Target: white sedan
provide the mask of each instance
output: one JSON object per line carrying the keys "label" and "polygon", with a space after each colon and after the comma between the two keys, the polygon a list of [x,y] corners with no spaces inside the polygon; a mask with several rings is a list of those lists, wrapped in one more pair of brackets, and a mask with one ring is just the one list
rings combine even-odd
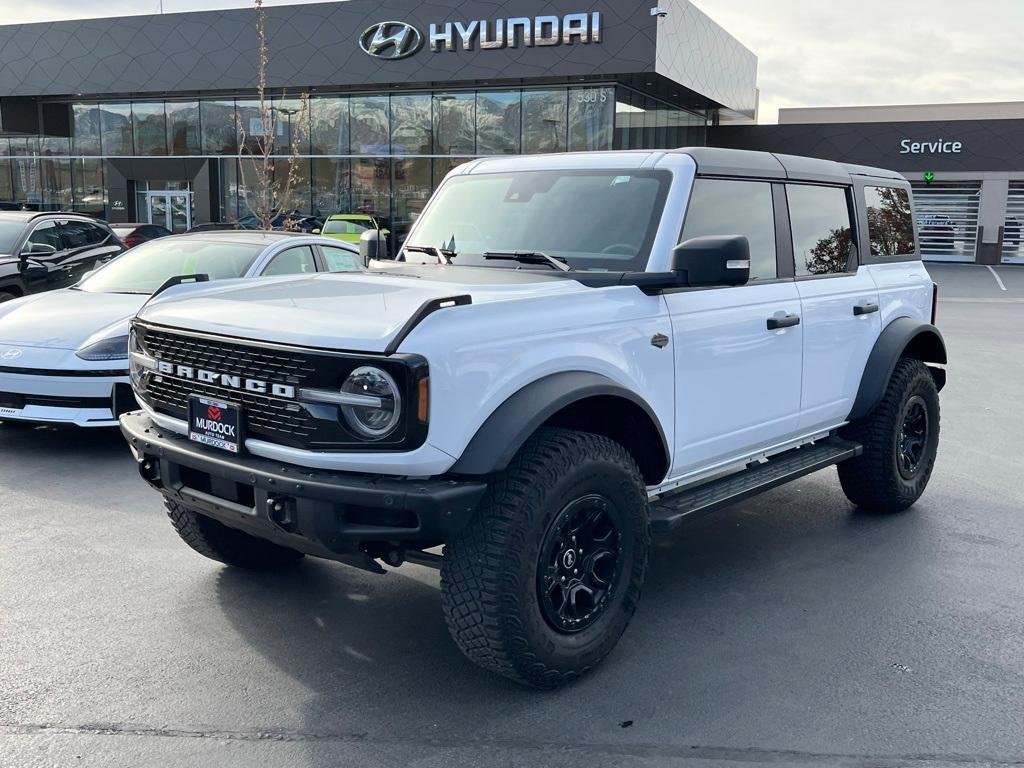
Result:
{"label": "white sedan", "polygon": [[119,414],[137,408],[130,386],[128,366],[128,337],[130,321],[151,296],[173,278],[216,280],[220,279],[360,270],[364,267],[356,245],[328,238],[275,232],[239,231],[214,231],[163,238],[138,245],[67,289],[31,295],[0,304],[0,421],[59,423],[90,427],[116,426]]}

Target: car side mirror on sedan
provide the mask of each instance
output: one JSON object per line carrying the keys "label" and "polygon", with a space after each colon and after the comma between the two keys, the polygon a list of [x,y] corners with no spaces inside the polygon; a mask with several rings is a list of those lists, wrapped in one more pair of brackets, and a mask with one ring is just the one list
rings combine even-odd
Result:
{"label": "car side mirror on sedan", "polygon": [[689,239],[676,246],[673,250],[673,260],[672,271],[678,275],[682,285],[690,287],[738,286],[747,284],[750,277],[750,252],[749,241],[745,236],[735,235],[726,236],[706,236]]}
{"label": "car side mirror on sedan", "polygon": [[387,258],[387,243],[385,235],[381,232],[377,230],[367,230],[360,236],[359,249],[364,265],[368,265],[371,260],[381,260]]}

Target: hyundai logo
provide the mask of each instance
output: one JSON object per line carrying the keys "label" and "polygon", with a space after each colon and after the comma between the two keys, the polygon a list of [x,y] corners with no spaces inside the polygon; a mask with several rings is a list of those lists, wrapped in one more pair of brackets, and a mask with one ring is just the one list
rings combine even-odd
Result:
{"label": "hyundai logo", "polygon": [[360,46],[365,53],[374,57],[389,60],[396,60],[405,58],[414,54],[422,47],[424,39],[422,33],[416,28],[404,22],[392,21],[387,21],[373,25],[364,31],[360,39]]}
{"label": "hyundai logo", "polygon": [[20,358],[23,354],[22,350],[14,348],[9,348],[0,353],[0,359],[8,361],[14,360]]}

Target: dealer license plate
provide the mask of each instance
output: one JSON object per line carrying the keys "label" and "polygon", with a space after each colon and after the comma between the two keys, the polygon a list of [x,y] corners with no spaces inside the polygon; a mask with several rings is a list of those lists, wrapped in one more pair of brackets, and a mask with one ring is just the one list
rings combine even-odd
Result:
{"label": "dealer license plate", "polygon": [[241,411],[238,404],[200,396],[191,396],[189,400],[189,440],[237,454],[243,444]]}

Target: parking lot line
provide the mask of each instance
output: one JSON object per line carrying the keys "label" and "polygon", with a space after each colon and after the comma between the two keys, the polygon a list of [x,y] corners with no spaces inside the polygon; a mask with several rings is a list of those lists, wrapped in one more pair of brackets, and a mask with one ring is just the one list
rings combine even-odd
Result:
{"label": "parking lot line", "polygon": [[988,270],[990,271],[997,283],[999,287],[1003,292],[1007,290],[1002,280],[998,274],[995,270],[991,265],[987,265]]}

